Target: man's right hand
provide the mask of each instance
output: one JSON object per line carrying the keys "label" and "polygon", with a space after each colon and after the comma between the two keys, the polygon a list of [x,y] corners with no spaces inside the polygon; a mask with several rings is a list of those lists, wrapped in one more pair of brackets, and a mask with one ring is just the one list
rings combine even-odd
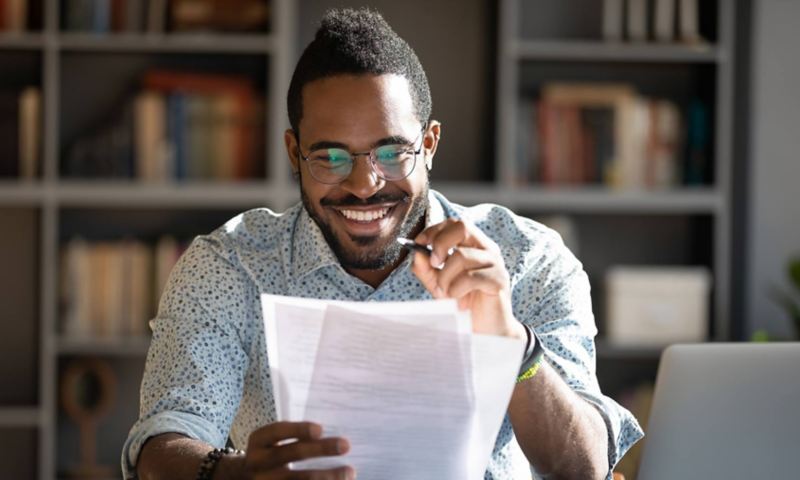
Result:
{"label": "man's right hand", "polygon": [[350,447],[347,439],[335,437],[323,438],[321,425],[309,422],[276,422],[257,429],[250,434],[243,462],[244,478],[255,480],[286,479],[342,480],[355,478],[355,470],[348,466],[322,470],[289,470],[289,463],[311,458],[342,455],[348,452]]}

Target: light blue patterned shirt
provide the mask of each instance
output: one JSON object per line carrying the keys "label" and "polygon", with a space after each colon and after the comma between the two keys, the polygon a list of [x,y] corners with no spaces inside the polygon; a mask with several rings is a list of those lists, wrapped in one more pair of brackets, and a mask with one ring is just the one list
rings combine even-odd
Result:
{"label": "light blue patterned shirt", "polygon": [[[122,464],[125,478],[135,478],[134,467],[143,443],[150,437],[167,432],[177,432],[221,448],[229,436],[237,448],[245,448],[251,431],[276,420],[259,297],[261,293],[353,301],[390,301],[432,298],[410,269],[411,255],[376,289],[343,270],[319,229],[299,203],[281,215],[264,208],[243,213],[212,233],[197,238],[178,262],[163,293],[157,317],[151,322],[153,335],[141,388],[140,418],[132,428],[123,449]],[[595,373],[594,337],[597,332],[591,308],[589,283],[580,263],[551,229],[492,204],[468,208],[450,203],[440,194],[431,190],[426,225],[437,224],[447,217],[458,217],[473,222],[500,246],[511,281],[515,318],[534,327],[546,351],[546,360],[573,390],[600,410],[609,434],[609,465],[610,469],[643,433],[630,413],[600,392]],[[529,468],[506,415],[484,478],[493,480],[530,478]]]}

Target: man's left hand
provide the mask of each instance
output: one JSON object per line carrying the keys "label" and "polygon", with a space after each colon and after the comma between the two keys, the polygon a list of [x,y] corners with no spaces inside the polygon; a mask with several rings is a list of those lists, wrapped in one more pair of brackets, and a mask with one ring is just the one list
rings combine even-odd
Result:
{"label": "man's left hand", "polygon": [[506,269],[499,247],[473,224],[460,219],[449,219],[425,229],[414,239],[418,244],[431,245],[433,251],[430,256],[416,252],[412,270],[435,299],[452,298],[457,300],[460,309],[471,311],[474,332],[526,339],[525,329],[513,316],[509,275]]}

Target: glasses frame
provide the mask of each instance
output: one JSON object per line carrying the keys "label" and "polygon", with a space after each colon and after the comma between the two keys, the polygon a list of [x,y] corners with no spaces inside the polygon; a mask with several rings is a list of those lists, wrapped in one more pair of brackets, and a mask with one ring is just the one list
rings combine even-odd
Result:
{"label": "glasses frame", "polygon": [[[417,160],[417,156],[421,153],[424,146],[424,134],[427,129],[427,123],[422,126],[419,135],[411,144],[397,144],[381,145],[366,152],[348,152],[351,158],[351,168],[349,173],[340,180],[336,182],[326,182],[321,180],[314,176],[313,171],[309,166],[309,173],[314,180],[320,183],[328,185],[337,185],[343,183],[350,176],[357,157],[362,156],[368,158],[372,170],[377,177],[389,182],[399,181],[409,177],[416,168]],[[376,164],[378,162],[376,154],[377,149],[391,145],[400,145],[409,147],[413,149],[416,142],[422,138],[419,148],[412,150],[414,156],[412,166],[408,173],[404,177],[391,179],[384,177]],[[311,161],[310,156],[315,152],[323,150],[328,150],[328,148],[320,148],[309,151],[308,155],[304,155],[300,146],[299,134],[296,133],[297,147],[299,156],[307,163]],[[340,150],[347,150],[343,148]]]}

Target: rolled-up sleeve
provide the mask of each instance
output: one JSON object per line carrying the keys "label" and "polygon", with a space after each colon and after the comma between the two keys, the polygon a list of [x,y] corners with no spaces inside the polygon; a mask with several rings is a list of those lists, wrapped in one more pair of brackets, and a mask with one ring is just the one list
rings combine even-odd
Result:
{"label": "rolled-up sleeve", "polygon": [[596,408],[603,418],[608,434],[609,479],[612,469],[629,448],[644,435],[640,427],[631,413],[612,399],[602,394],[596,377],[596,355],[594,339],[597,330],[592,311],[589,280],[581,264],[565,246],[558,235],[548,229],[543,236],[540,229],[537,236],[540,241],[534,242],[517,271],[521,277],[515,287],[515,314],[517,318],[533,327],[545,350],[546,360],[573,390]]}
{"label": "rolled-up sleeve", "polygon": [[136,464],[142,447],[148,438],[167,432],[179,433],[217,447],[223,447],[239,405],[248,358],[241,337],[241,325],[252,312],[251,306],[257,296],[232,257],[228,256],[222,245],[212,237],[199,237],[192,244],[174,268],[161,299],[158,314],[151,323],[152,337],[141,387],[139,419],[132,428],[124,445],[121,462],[125,479],[136,478]]}

